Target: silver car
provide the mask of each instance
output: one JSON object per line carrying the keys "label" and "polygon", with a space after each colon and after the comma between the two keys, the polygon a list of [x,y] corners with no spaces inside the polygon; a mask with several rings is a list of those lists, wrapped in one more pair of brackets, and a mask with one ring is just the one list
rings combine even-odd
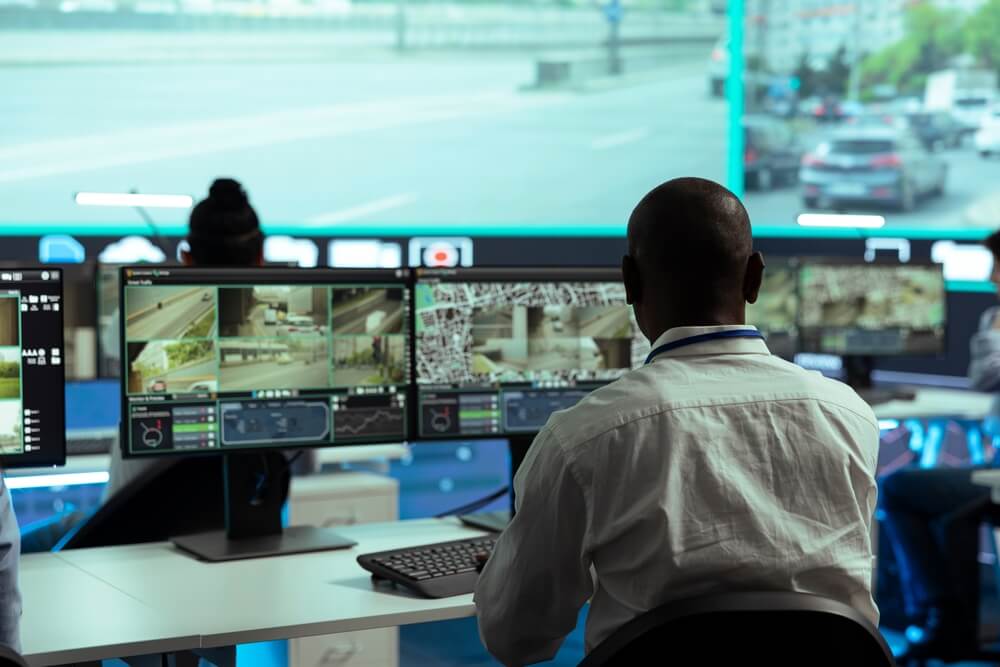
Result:
{"label": "silver car", "polygon": [[890,127],[862,127],[838,132],[803,158],[799,176],[802,187],[803,204],[808,207],[830,208],[849,203],[874,204],[887,204],[904,211],[912,210],[921,198],[943,194],[947,177],[947,163],[927,150],[910,130]]}

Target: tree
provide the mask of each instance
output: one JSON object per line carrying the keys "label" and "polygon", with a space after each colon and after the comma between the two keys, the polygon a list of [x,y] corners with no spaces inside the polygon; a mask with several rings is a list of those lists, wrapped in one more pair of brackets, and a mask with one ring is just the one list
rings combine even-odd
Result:
{"label": "tree", "polygon": [[874,86],[890,86],[902,93],[920,93],[923,89],[928,74],[948,67],[954,57],[963,52],[965,41],[963,24],[956,12],[939,9],[930,4],[924,3],[909,7],[906,12],[904,38],[866,58],[861,65],[861,85],[868,93]]}
{"label": "tree", "polygon": [[1000,70],[1000,0],[989,0],[974,13],[966,23],[964,32],[965,36],[964,44],[970,54],[974,56],[980,65]]}

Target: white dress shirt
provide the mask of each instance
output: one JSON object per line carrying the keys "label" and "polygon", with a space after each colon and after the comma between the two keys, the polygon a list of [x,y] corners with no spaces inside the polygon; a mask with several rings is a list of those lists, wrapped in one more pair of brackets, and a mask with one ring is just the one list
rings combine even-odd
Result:
{"label": "white dress shirt", "polygon": [[[481,636],[489,651],[507,666],[551,659],[574,626],[583,603],[592,601],[585,630],[588,652],[628,620],[671,600],[730,590],[795,591],[823,595],[849,604],[876,624],[879,616],[871,592],[873,558],[870,527],[876,500],[875,472],[879,434],[873,411],[849,387],[771,355],[762,339],[743,337],[689,343],[655,356],[650,363],[595,391],[571,409],[554,413],[533,443],[515,478],[517,511],[481,574],[475,593]],[[685,327],[666,331],[652,347],[702,335],[753,327]]]}

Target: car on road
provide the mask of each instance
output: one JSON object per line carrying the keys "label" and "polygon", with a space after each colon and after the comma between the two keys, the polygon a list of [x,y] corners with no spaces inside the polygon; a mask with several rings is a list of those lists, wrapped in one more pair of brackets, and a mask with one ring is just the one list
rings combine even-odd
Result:
{"label": "car on road", "polygon": [[951,113],[944,111],[922,111],[905,115],[908,125],[928,150],[938,150],[958,147],[962,144],[963,127]]}
{"label": "car on road", "polygon": [[218,382],[215,380],[204,380],[193,383],[185,390],[192,393],[209,392],[218,392]]}
{"label": "car on road", "polygon": [[201,297],[201,301],[204,302],[208,302],[212,300],[211,293],[206,291],[202,293]]}
{"label": "car on road", "polygon": [[312,317],[303,315],[288,315],[285,319],[283,324],[279,330],[280,335],[322,334],[325,332],[325,327],[315,323]]}
{"label": "car on road", "polygon": [[147,386],[148,390],[153,393],[162,393],[166,392],[167,388],[167,384],[165,380],[157,378],[150,381]]}
{"label": "car on road", "polygon": [[894,128],[853,128],[839,131],[803,158],[799,176],[802,187],[803,204],[808,207],[836,207],[847,203],[888,204],[904,211],[912,210],[922,197],[943,194],[947,177],[947,163],[936,155],[928,152],[911,132]]}
{"label": "car on road", "polygon": [[279,365],[286,365],[292,363],[293,359],[288,353],[282,353],[275,359]]}
{"label": "car on road", "polygon": [[767,116],[745,116],[742,121],[744,137],[744,176],[747,189],[765,191],[781,185],[795,183],[798,174],[802,151],[794,134],[787,123],[779,119]]}
{"label": "car on road", "polygon": [[983,117],[979,128],[974,136],[974,142],[977,150],[982,157],[989,157],[995,154],[1000,154],[1000,107],[996,107]]}

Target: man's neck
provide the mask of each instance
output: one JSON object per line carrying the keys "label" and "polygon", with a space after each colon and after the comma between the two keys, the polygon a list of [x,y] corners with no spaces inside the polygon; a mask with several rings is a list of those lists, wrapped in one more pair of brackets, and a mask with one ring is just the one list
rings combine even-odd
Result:
{"label": "man's neck", "polygon": [[746,325],[745,313],[736,314],[732,313],[698,314],[689,316],[669,318],[657,323],[650,332],[650,342],[656,341],[667,331],[674,328],[689,327],[732,326]]}

